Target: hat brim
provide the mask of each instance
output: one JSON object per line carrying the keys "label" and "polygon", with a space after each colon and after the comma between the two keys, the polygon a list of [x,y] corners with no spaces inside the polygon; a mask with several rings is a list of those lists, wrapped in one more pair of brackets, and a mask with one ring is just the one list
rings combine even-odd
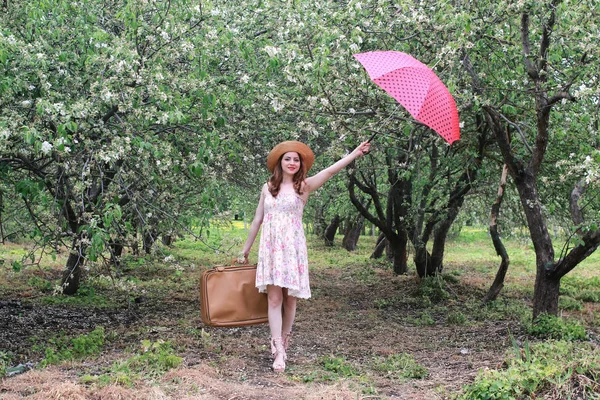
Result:
{"label": "hat brim", "polygon": [[312,166],[314,161],[314,153],[306,144],[296,141],[285,141],[275,146],[270,152],[267,158],[267,167],[272,174],[281,156],[289,152],[296,152],[301,156],[303,165],[304,171],[308,172]]}

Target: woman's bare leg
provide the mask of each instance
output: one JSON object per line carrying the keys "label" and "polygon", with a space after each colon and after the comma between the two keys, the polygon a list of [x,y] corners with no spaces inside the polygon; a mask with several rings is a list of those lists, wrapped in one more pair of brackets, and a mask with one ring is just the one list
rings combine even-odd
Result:
{"label": "woman's bare leg", "polygon": [[282,335],[286,351],[288,347],[295,318],[297,302],[297,298],[293,296],[289,296],[288,289],[283,289],[283,305],[282,310],[283,314],[282,321]]}
{"label": "woman's bare leg", "polygon": [[272,285],[267,285],[268,305],[268,319],[272,338],[280,338],[282,335],[282,316],[283,310],[282,306],[283,300],[283,291],[281,287]]}
{"label": "woman's bare leg", "polygon": [[273,365],[273,369],[276,371],[282,371],[285,367],[285,360],[286,356],[283,348],[282,337],[282,317],[283,309],[282,305],[283,301],[283,292],[281,287],[271,285],[267,285],[268,305],[268,317],[271,334],[271,350],[275,358]]}

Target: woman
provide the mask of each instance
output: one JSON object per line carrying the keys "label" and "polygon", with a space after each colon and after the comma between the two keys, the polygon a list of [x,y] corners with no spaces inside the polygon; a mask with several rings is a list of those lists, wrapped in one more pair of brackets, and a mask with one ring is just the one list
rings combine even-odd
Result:
{"label": "woman", "polygon": [[242,251],[244,263],[248,263],[248,255],[262,223],[263,227],[259,248],[256,285],[260,292],[266,292],[268,297],[268,316],[271,335],[271,348],[274,358],[273,369],[276,373],[285,371],[286,352],[290,343],[292,328],[295,316],[297,298],[310,298],[311,294],[309,284],[307,251],[302,222],[303,209],[311,192],[315,191],[334,175],[358,157],[369,152],[370,142],[363,142],[355,150],[332,165],[313,176],[306,177],[314,161],[314,154],[307,145],[296,141],[287,141],[279,144],[272,149],[267,158],[267,166],[272,175],[262,189],[258,206],[245,244]]}

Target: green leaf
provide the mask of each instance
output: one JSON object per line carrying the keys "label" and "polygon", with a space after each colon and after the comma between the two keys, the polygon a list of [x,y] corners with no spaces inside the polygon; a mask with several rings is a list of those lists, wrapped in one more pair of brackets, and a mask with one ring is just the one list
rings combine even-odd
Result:
{"label": "green leaf", "polygon": [[222,117],[217,117],[215,123],[215,127],[219,128],[225,126],[225,119]]}
{"label": "green leaf", "polygon": [[22,271],[23,265],[20,261],[15,260],[14,262],[13,260],[12,267],[13,271],[18,272]]}

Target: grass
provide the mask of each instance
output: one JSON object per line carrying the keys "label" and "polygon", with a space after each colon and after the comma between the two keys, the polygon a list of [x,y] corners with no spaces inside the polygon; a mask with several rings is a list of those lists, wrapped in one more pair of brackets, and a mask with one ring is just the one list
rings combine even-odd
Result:
{"label": "grass", "polygon": [[485,370],[480,372],[473,383],[465,387],[463,393],[457,398],[462,400],[546,398],[555,399],[579,398],[584,399],[600,399],[600,386],[598,382],[600,375],[600,351],[597,346],[586,343],[578,343],[559,341],[550,341],[530,345],[527,343],[522,347],[514,343],[513,348],[508,351],[505,360],[507,367],[500,370]]}
{"label": "grass", "polygon": [[417,363],[411,355],[406,353],[401,353],[397,354],[393,354],[386,357],[375,357],[372,362],[374,369],[383,373],[394,380],[422,379],[428,376],[429,372],[425,367]]}
{"label": "grass", "polygon": [[115,362],[104,372],[100,374],[85,374],[80,378],[80,382],[86,385],[96,385],[101,387],[113,384],[121,385],[129,387],[133,387],[135,381],[141,379],[156,379],[172,369],[177,367],[182,363],[183,358],[176,355],[171,343],[160,341],[153,342],[148,340],[143,340],[137,352],[125,360]]}
{"label": "grass", "polygon": [[[88,334],[84,334],[73,337],[69,337],[62,332],[58,335],[52,337],[48,340],[45,340],[41,343],[36,343],[32,346],[34,350],[42,350],[44,353],[44,357],[40,362],[41,367],[61,363],[65,361],[70,361],[96,355],[100,353],[105,341],[105,332],[103,327],[98,327]],[[33,337],[32,342],[36,341]]]}
{"label": "grass", "polygon": [[47,305],[65,305],[84,308],[88,307],[97,308],[116,308],[119,306],[118,299],[109,298],[109,296],[98,293],[94,287],[89,285],[83,285],[75,295],[71,296],[62,296],[48,295],[39,297],[39,303]]}
{"label": "grass", "polygon": [[[529,353],[529,366],[537,367],[547,361],[533,361],[539,352],[552,353],[548,348],[536,348],[539,343],[557,346],[557,354],[567,348],[580,355],[587,344],[588,333],[599,327],[600,251],[594,254],[563,279],[559,304],[566,317],[541,319],[532,325],[530,304],[535,276],[535,257],[531,247],[525,240],[505,239],[511,262],[504,288],[498,300],[482,305],[481,301],[496,272],[499,262],[485,230],[465,227],[459,236],[447,243],[444,274],[435,278],[417,279],[411,260],[408,275],[396,277],[388,260],[370,260],[376,237],[361,236],[356,251],[348,252],[340,248],[341,237],[336,237],[336,246],[328,247],[313,235],[307,234],[311,276],[314,282],[313,299],[302,303],[298,323],[314,341],[301,347],[300,362],[292,363],[283,379],[305,384],[349,384],[362,394],[379,395],[389,387],[420,379],[439,379],[442,360],[419,356],[415,348],[438,354],[457,348],[469,348],[469,358],[475,350],[491,354],[507,346],[506,337],[510,331],[533,343],[520,351]],[[48,364],[73,363],[84,358],[88,364],[118,348],[112,362],[103,361],[80,375],[80,384],[90,388],[111,385],[134,388],[142,381],[155,381],[161,376],[186,364],[186,354],[198,357],[216,371],[228,371],[233,363],[235,371],[219,378],[246,380],[251,373],[262,375],[246,365],[264,364],[266,348],[254,329],[226,330],[205,329],[199,322],[197,306],[197,281],[208,266],[227,264],[236,256],[246,238],[241,220],[228,224],[214,224],[203,241],[188,238],[178,240],[169,248],[161,246],[155,254],[141,257],[125,254],[120,272],[99,263],[89,263],[80,292],[75,297],[52,294],[65,262],[65,253],[36,266],[28,266],[19,272],[14,272],[9,261],[26,253],[24,245],[0,245],[0,298],[16,298],[39,307],[60,307],[68,310],[89,309],[133,318],[132,325],[116,334],[116,327],[105,327],[112,340],[98,340],[98,334],[38,336],[28,356]],[[560,373],[529,374],[531,381],[519,391],[532,390],[538,397],[547,392],[550,382],[580,382],[580,387],[596,390],[584,383],[585,377],[597,377],[596,354],[591,352],[580,366],[567,356],[557,361]],[[510,348],[503,365],[480,375],[461,390],[455,387],[452,393],[484,393],[492,389],[502,391],[511,384],[519,385],[522,365],[511,355]],[[0,353],[0,373],[19,359],[20,355]],[[337,325],[350,331],[327,343],[327,338],[337,333]],[[388,348],[388,340],[393,341],[397,334],[406,341]],[[256,261],[259,237],[250,255],[250,262]],[[318,333],[307,333],[314,318]],[[192,309],[193,315],[178,312],[185,307]],[[375,335],[380,339],[368,344],[369,335]],[[146,314],[136,314],[137,303]],[[134,318],[147,318],[140,326]],[[361,337],[359,346],[351,340]],[[371,348],[372,343],[386,346]]]}

